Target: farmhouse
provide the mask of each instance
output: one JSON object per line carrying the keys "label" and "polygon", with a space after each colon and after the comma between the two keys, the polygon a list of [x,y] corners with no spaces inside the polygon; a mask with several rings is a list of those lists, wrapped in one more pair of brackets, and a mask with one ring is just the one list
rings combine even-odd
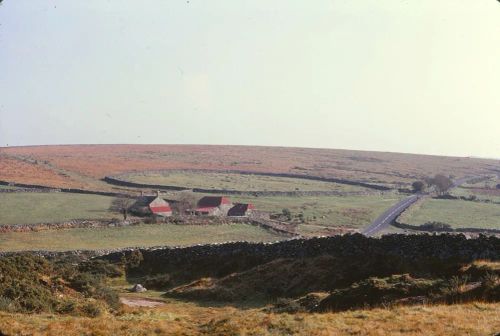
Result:
{"label": "farmhouse", "polygon": [[133,212],[143,216],[150,215],[156,215],[166,217],[172,216],[172,210],[168,202],[160,197],[158,192],[156,196],[140,196],[135,203],[131,206],[130,210]]}
{"label": "farmhouse", "polygon": [[250,215],[251,213],[255,208],[253,204],[249,204],[237,203],[228,211],[228,216],[235,217],[245,217]]}
{"label": "farmhouse", "polygon": [[197,208],[193,212],[197,215],[220,216],[227,216],[228,212],[233,206],[229,198],[222,196],[205,196],[200,199],[197,204]]}

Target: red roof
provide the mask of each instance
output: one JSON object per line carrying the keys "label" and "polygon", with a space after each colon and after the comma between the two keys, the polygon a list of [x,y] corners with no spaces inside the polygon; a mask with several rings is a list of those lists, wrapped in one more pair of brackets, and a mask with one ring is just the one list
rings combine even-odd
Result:
{"label": "red roof", "polygon": [[151,212],[155,214],[159,213],[172,212],[172,209],[168,206],[158,206],[154,207],[150,207]]}

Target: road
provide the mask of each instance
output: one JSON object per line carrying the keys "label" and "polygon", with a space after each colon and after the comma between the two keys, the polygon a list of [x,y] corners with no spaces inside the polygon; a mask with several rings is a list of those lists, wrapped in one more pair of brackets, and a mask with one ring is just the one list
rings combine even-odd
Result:
{"label": "road", "polygon": [[[425,193],[420,193],[411,196],[402,200],[396,204],[386,211],[367,227],[361,233],[367,236],[372,236],[389,226],[401,213],[407,209],[413,204],[420,199],[429,196]],[[472,179],[478,178],[478,175],[473,177],[468,177],[455,180],[450,190],[461,185]]]}
{"label": "road", "polygon": [[417,194],[404,199],[397,203],[386,211],[367,227],[361,233],[367,236],[372,236],[380,231],[384,229],[388,226],[405,210],[421,198],[426,196],[424,194]]}

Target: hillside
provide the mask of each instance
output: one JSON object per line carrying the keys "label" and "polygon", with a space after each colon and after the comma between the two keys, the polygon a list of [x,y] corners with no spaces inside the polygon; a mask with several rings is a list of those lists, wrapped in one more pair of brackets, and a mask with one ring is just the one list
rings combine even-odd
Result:
{"label": "hillside", "polygon": [[388,185],[409,184],[416,179],[439,173],[461,177],[468,175],[493,174],[498,168],[498,161],[481,159],[393,153],[327,149],[319,149],[278,147],[222,146],[182,145],[69,145],[65,146],[35,146],[0,148],[0,179],[13,182],[49,185],[54,187],[69,186],[76,188],[105,189],[110,187],[100,181],[103,177],[128,172],[167,169],[194,169],[237,170],[263,172],[286,173],[331,177]]}

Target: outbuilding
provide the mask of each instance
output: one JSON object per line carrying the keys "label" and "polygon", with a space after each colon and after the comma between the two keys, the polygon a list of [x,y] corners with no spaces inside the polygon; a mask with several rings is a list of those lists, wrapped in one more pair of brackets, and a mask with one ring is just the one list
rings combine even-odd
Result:
{"label": "outbuilding", "polygon": [[131,206],[131,211],[144,216],[151,215],[155,215],[159,216],[166,217],[172,216],[172,210],[169,203],[165,200],[160,197],[158,192],[156,196],[140,196],[135,203]]}
{"label": "outbuilding", "polygon": [[253,204],[236,203],[228,212],[228,216],[235,217],[246,217],[250,215],[251,213],[255,208]]}
{"label": "outbuilding", "polygon": [[233,206],[229,198],[222,196],[205,196],[200,199],[197,204],[197,208],[194,210],[194,214],[198,215],[219,216],[227,216],[228,212]]}

